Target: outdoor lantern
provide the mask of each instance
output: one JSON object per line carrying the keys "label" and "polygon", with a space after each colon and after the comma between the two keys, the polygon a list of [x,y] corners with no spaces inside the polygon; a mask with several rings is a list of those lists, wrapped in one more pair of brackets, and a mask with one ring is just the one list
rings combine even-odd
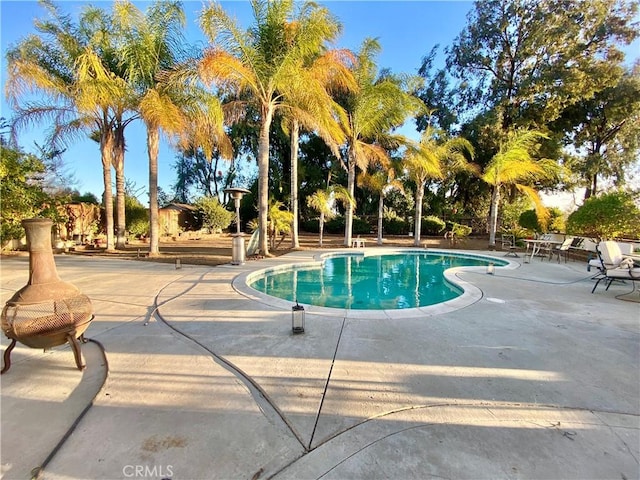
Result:
{"label": "outdoor lantern", "polygon": [[296,305],[292,307],[292,330],[294,334],[303,333],[305,324],[305,311],[303,306],[299,305],[296,300]]}
{"label": "outdoor lantern", "polygon": [[494,274],[494,264],[492,261],[487,267],[486,273],[492,275]]}

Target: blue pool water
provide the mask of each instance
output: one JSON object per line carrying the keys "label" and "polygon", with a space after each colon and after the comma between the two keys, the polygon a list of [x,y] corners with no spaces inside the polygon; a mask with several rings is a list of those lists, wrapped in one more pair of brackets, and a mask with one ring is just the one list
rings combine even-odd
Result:
{"label": "blue pool water", "polygon": [[267,271],[250,281],[249,285],[260,292],[283,299],[322,307],[377,310],[413,308],[432,305],[450,300],[462,294],[463,290],[444,279],[443,271],[449,268],[463,266],[485,266],[493,262],[496,266],[507,265],[505,261],[468,255],[433,252],[408,252],[373,256],[345,255],[329,257],[315,267],[292,267],[285,270]]}

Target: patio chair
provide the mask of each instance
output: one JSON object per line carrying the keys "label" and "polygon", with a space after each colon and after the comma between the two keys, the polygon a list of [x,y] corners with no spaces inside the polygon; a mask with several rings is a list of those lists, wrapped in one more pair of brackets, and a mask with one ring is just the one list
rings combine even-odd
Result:
{"label": "patio chair", "polygon": [[635,282],[640,280],[640,266],[634,265],[633,259],[629,258],[623,260],[618,267],[605,269],[603,275],[598,278],[596,283],[593,288],[591,293],[593,294],[598,285],[603,280],[607,280],[607,285],[605,291],[607,291],[613,281],[624,281],[629,280],[633,282],[635,292]]}
{"label": "patio chair", "polygon": [[503,250],[508,249],[508,252],[503,256],[509,256],[511,255],[515,257],[519,257],[516,251],[515,236],[512,234],[501,234],[501,249]]}
{"label": "patio chair", "polygon": [[567,262],[569,250],[573,245],[574,241],[574,237],[567,237],[561,245],[556,245],[553,251],[557,256],[557,260],[559,264],[562,255],[566,264]]}
{"label": "patio chair", "polygon": [[596,247],[596,251],[598,258],[590,259],[588,263],[588,270],[589,272],[592,266],[598,269],[600,274],[603,274],[605,270],[618,267],[621,261],[625,258],[622,253],[617,243],[613,241],[601,241]]}

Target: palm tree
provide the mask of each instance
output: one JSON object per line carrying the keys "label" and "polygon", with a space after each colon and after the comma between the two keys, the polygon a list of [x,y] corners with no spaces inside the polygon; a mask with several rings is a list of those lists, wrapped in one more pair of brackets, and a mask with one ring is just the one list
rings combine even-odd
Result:
{"label": "palm tree", "polygon": [[270,241],[270,246],[274,251],[277,247],[276,242],[276,238],[278,235],[282,235],[281,241],[277,244],[279,245],[284,239],[287,233],[291,233],[291,227],[293,219],[293,216],[291,212],[284,209],[284,204],[279,201],[271,201],[269,211],[269,224],[268,228]]}
{"label": "palm tree", "polygon": [[[16,113],[13,119],[13,129],[17,131],[29,124],[50,120],[52,124],[49,139],[53,145],[69,142],[84,133],[99,140],[103,173],[104,193],[103,197],[106,220],[107,250],[114,250],[114,233],[111,169],[115,156],[117,126],[123,129],[129,120],[123,117],[132,95],[123,79],[109,69],[111,49],[108,44],[111,38],[103,26],[108,23],[102,11],[92,8],[86,8],[76,26],[68,15],[62,15],[56,6],[47,1],[40,2],[48,11],[50,18],[46,20],[35,20],[35,26],[41,35],[31,35],[7,53],[8,63],[7,96]],[[32,92],[39,92],[41,100],[22,103],[23,97]]]}
{"label": "palm tree", "polygon": [[309,78],[305,62],[311,53],[318,51],[318,45],[334,35],[335,23],[324,21],[328,14],[326,10],[310,2],[297,4],[292,0],[251,0],[256,24],[246,31],[242,31],[217,2],[205,8],[200,18],[201,27],[212,44],[198,64],[198,73],[203,80],[234,91],[238,100],[228,107],[245,107],[251,104],[257,113],[260,126],[257,157],[258,167],[259,251],[268,256],[268,212],[269,131],[275,112],[287,108],[300,110],[301,103],[297,101],[313,90],[306,82]]}
{"label": "palm tree", "polygon": [[146,126],[149,169],[149,212],[150,238],[149,255],[156,256],[159,252],[158,174],[158,158],[160,131],[168,136],[175,137],[182,147],[201,147],[209,162],[216,146],[227,156],[231,156],[231,147],[223,129],[223,116],[219,101],[196,87],[188,85],[179,85],[172,81],[171,70],[176,68],[184,41],[182,32],[185,22],[185,15],[180,2],[159,2],[152,4],[144,14],[129,1],[121,1],[115,5],[116,19],[123,38],[123,44],[120,50],[121,60],[126,70],[127,79],[138,94],[137,108]]}
{"label": "palm tree", "polygon": [[459,137],[444,140],[430,124],[423,132],[419,143],[409,148],[406,153],[406,165],[410,176],[414,181],[416,185],[415,216],[414,221],[414,245],[419,247],[421,239],[421,232],[422,210],[425,188],[428,180],[432,178],[443,178],[443,163],[447,162],[450,169],[458,171],[463,170],[474,171],[474,166],[467,160],[472,160],[474,155],[474,148],[466,139]]}
{"label": "palm tree", "polygon": [[[423,104],[415,97],[406,92],[400,79],[387,75],[378,76],[377,68],[373,58],[381,51],[377,40],[366,39],[357,57],[354,73],[358,89],[344,96],[341,103],[348,114],[340,119],[342,128],[346,136],[346,158],[341,158],[342,163],[348,174],[348,188],[350,195],[354,196],[356,173],[357,168],[365,171],[370,163],[384,163],[389,161],[388,152],[379,144],[395,142],[398,146],[406,141],[402,137],[390,135],[391,130],[402,125],[407,117],[423,109]],[[345,223],[345,245],[351,245],[353,215],[353,210],[347,209]]]}
{"label": "palm tree", "polygon": [[556,162],[546,159],[537,160],[534,158],[539,148],[539,139],[549,138],[540,131],[520,129],[508,132],[505,140],[500,142],[498,151],[492,158],[484,169],[480,178],[487,183],[492,186],[489,227],[490,232],[489,243],[490,248],[495,247],[495,240],[501,187],[506,186],[512,186],[529,197],[533,202],[540,222],[545,225],[548,214],[535,188],[521,182],[530,183],[541,180],[554,177],[558,174],[559,168]]}
{"label": "palm tree", "polygon": [[363,187],[379,195],[378,216],[377,222],[378,226],[377,244],[382,246],[383,240],[383,227],[384,205],[384,198],[391,190],[395,189],[403,192],[404,188],[401,182],[395,176],[396,168],[389,166],[387,168],[383,167],[371,173],[363,172],[358,178],[358,184]]}
{"label": "palm tree", "polygon": [[[291,96],[288,103],[292,106],[284,113],[290,118],[291,208],[293,219],[291,232],[292,248],[299,248],[298,227],[298,166],[299,136],[301,127],[316,131],[330,149],[334,156],[340,157],[340,146],[345,140],[345,136],[336,118],[345,114],[343,109],[331,98],[330,93],[345,92],[356,89],[355,80],[349,69],[349,65],[354,60],[350,52],[339,50],[330,50],[321,55],[315,53],[313,58],[305,62],[306,67],[301,72],[308,77],[302,82],[309,87],[301,92],[305,95],[299,96]],[[333,18],[328,18],[326,22],[333,22]]]}
{"label": "palm tree", "polygon": [[319,213],[319,246],[323,247],[323,233],[325,220],[334,218],[335,214],[335,210],[334,206],[336,201],[343,203],[347,209],[354,209],[355,201],[346,188],[339,185],[335,185],[323,190],[319,189],[312,195],[307,198],[307,205],[312,209]]}
{"label": "palm tree", "polygon": [[129,1],[121,1],[114,5],[115,19],[122,36],[122,44],[119,52],[121,61],[126,71],[127,80],[136,91],[138,100],[137,108],[145,124],[147,132],[147,147],[149,167],[149,218],[150,238],[149,255],[156,256],[159,252],[159,235],[157,163],[161,129],[170,133],[185,131],[187,122],[184,113],[174,100],[171,89],[159,80],[160,73],[173,67],[178,62],[177,53],[183,40],[182,33],[186,17],[179,2],[158,2],[151,5],[145,15]]}

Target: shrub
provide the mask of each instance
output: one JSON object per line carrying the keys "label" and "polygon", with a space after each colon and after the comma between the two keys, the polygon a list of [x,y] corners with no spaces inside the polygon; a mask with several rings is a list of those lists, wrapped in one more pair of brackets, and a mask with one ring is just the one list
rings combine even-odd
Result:
{"label": "shrub", "polygon": [[[345,217],[339,216],[325,223],[325,232],[332,234],[339,234],[344,233],[345,229]],[[354,216],[352,226],[352,234],[357,235],[368,234],[372,231],[371,226],[368,222],[364,220]]]}
{"label": "shrub", "polygon": [[334,234],[344,233],[345,227],[345,218],[342,216],[337,216],[330,220],[325,223],[324,229],[325,233]]}
{"label": "shrub", "polygon": [[535,210],[533,209],[522,212],[519,218],[518,223],[522,228],[536,232],[540,232],[541,230]]}
{"label": "shrub", "polygon": [[[546,231],[555,232],[565,232],[565,221],[563,212],[555,206],[548,209],[550,215],[547,226]],[[535,210],[532,209],[522,212],[517,223],[524,228],[536,232],[540,232],[544,230],[540,224]]]}
{"label": "shrub", "polygon": [[129,195],[125,195],[125,229],[132,235],[136,237],[149,234],[149,214],[148,209],[144,207],[136,197]]}
{"label": "shrub", "polygon": [[[306,232],[311,233],[319,233],[319,218],[314,218],[316,219],[312,219],[301,222],[300,227],[300,229]],[[326,229],[326,224],[325,227]]]}
{"label": "shrub", "polygon": [[388,235],[405,235],[409,233],[410,229],[410,224],[399,218],[394,218],[390,219],[383,219],[383,232]]}
{"label": "shrub", "polygon": [[428,216],[422,219],[421,228],[423,234],[428,235],[438,235],[445,230],[446,225],[444,221],[439,218],[435,216]]}
{"label": "shrub", "polygon": [[453,233],[455,237],[459,238],[463,238],[468,236],[472,233],[472,228],[466,225],[460,224],[454,222],[454,223],[451,224],[451,228],[450,229]]}
{"label": "shrub", "polygon": [[625,237],[634,238],[640,237],[640,210],[634,202],[634,197],[629,193],[620,191],[601,195],[596,197],[591,197],[585,201],[583,205],[570,215],[567,222],[567,229],[569,233],[596,237],[603,239],[609,239]]}
{"label": "shrub", "polygon": [[372,232],[372,228],[370,224],[365,220],[356,217],[353,218],[352,233],[355,234],[368,234]]}
{"label": "shrub", "polygon": [[207,228],[212,232],[218,232],[228,227],[231,223],[234,217],[233,213],[226,210],[224,206],[220,204],[217,198],[204,196],[195,201],[195,205],[201,215],[203,223],[203,227]]}

